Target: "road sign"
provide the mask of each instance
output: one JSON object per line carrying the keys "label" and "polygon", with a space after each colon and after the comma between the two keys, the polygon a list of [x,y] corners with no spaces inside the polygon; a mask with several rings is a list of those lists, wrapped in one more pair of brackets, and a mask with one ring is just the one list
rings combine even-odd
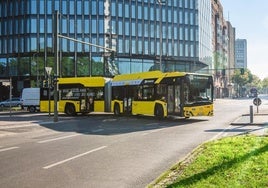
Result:
{"label": "road sign", "polygon": [[254,98],[253,103],[255,106],[260,106],[262,101],[261,100],[259,97],[255,97],[257,98]]}

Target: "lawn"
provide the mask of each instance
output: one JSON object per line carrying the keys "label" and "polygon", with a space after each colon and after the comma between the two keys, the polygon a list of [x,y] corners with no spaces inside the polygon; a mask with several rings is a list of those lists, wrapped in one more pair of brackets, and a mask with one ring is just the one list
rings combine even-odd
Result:
{"label": "lawn", "polygon": [[268,136],[243,135],[238,136],[228,137],[225,138],[205,143],[196,149],[188,158],[172,167],[172,168],[158,179],[155,184],[148,185],[150,187],[183,187],[187,188],[194,187],[194,188],[201,187],[244,187],[268,187]]}

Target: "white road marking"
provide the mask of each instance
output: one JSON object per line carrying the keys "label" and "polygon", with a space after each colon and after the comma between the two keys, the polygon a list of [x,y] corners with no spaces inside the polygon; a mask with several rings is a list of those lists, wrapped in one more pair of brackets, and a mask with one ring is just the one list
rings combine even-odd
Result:
{"label": "white road marking", "polygon": [[11,148],[6,148],[0,149],[0,153],[1,152],[12,150],[20,148],[18,147],[9,147]]}
{"label": "white road marking", "polygon": [[71,135],[60,137],[55,138],[41,141],[37,142],[38,143],[40,144],[50,142],[64,139],[74,137],[80,135],[78,134],[74,134],[72,135]]}
{"label": "white road marking", "polygon": [[59,165],[67,162],[78,158],[94,152],[105,148],[108,146],[102,146],[97,148],[96,148],[92,150],[86,152],[72,157],[58,162],[47,166],[43,167],[43,169],[48,169]]}
{"label": "white road marking", "polygon": [[144,136],[149,134],[158,132],[164,130],[164,128],[160,129],[158,129],[152,130],[148,132],[143,133],[142,135]]}

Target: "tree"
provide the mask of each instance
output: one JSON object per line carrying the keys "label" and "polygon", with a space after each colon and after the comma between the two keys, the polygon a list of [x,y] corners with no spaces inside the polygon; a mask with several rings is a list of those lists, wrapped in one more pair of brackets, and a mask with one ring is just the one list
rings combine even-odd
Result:
{"label": "tree", "polygon": [[268,88],[268,77],[267,77],[263,79],[262,82],[262,87],[264,88]]}

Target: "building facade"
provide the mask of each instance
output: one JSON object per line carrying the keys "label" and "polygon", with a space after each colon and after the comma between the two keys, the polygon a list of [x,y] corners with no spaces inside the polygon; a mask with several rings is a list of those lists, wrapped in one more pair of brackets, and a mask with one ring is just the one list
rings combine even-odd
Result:
{"label": "building facade", "polygon": [[212,32],[213,38],[212,36],[213,56],[213,69],[215,92],[215,97],[218,98],[226,97],[228,94],[228,82],[226,72],[227,67],[228,69],[228,35],[227,24],[224,18],[223,13],[223,8],[219,0],[211,0],[212,6]]}
{"label": "building facade", "polygon": [[246,70],[247,66],[247,40],[245,39],[236,39],[235,44],[235,67],[238,68],[245,68]]}
{"label": "building facade", "polygon": [[194,0],[166,1],[162,3],[156,0],[37,0],[0,0],[0,79],[13,78],[13,95],[19,95],[22,88],[37,86],[46,76],[45,67],[54,67],[53,23],[55,10],[59,12],[59,23],[58,28],[59,34],[82,41],[115,49],[115,54],[99,47],[74,42],[63,38],[59,38],[59,71],[60,77],[67,77],[94,76],[98,75],[105,76],[112,76],[116,74],[139,72],[160,69],[164,71],[181,71],[194,72],[204,68],[213,66],[212,60],[211,4],[211,0]]}

